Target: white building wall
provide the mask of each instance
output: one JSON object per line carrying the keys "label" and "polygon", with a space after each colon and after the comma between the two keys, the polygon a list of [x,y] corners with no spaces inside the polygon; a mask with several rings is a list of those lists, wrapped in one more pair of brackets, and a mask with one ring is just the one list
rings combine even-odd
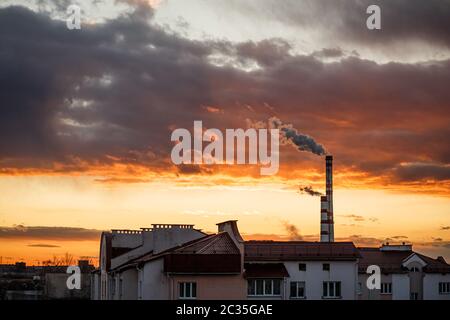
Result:
{"label": "white building wall", "polygon": [[409,300],[410,298],[410,280],[408,274],[392,274],[392,300]]}
{"label": "white building wall", "polygon": [[91,276],[91,300],[100,300],[100,292],[101,288],[100,281],[100,274],[96,273],[92,273]]}
{"label": "white building wall", "polygon": [[138,300],[138,273],[137,269],[133,268],[132,269],[128,269],[124,271],[120,274],[119,281],[119,300]]}
{"label": "white building wall", "polygon": [[140,299],[145,300],[165,300],[170,299],[169,294],[169,281],[163,272],[164,263],[163,265],[163,259],[159,259],[145,263],[141,272],[139,272],[138,280],[140,283],[141,288],[137,289],[141,291]]}
{"label": "white building wall", "polygon": [[434,274],[429,273],[424,275],[423,282],[423,296],[424,300],[450,300],[450,294],[439,294],[439,282],[450,282],[450,274],[444,274],[432,273]]}
{"label": "white building wall", "polygon": [[[290,281],[305,281],[305,291],[306,299],[313,300],[318,300],[322,299],[323,281],[341,281],[341,293],[342,299],[350,300],[354,300],[356,296],[356,292],[357,278],[358,274],[356,261],[309,261],[305,262],[297,261],[294,262],[290,261],[288,262],[284,262],[286,268],[290,276],[286,282],[286,289],[287,299],[289,299]],[[299,263],[306,263],[306,271],[299,271]],[[323,271],[323,263],[330,263],[330,271]]]}
{"label": "white building wall", "polygon": [[[119,256],[111,260],[111,269],[115,268],[133,259],[141,256],[151,251],[155,254],[162,251],[205,236],[205,234],[193,228],[182,228],[175,227],[171,228],[157,228],[150,231],[142,231],[142,245]],[[131,238],[134,238],[135,234],[131,234]]]}

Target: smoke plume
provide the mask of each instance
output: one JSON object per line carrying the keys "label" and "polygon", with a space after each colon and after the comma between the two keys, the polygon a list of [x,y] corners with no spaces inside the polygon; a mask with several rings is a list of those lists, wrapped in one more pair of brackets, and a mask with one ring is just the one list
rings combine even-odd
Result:
{"label": "smoke plume", "polygon": [[305,187],[299,186],[299,189],[300,193],[305,194],[305,193],[310,195],[313,196],[321,196],[324,195],[320,192],[316,191],[310,186],[303,186]]}
{"label": "smoke plume", "polygon": [[321,156],[326,154],[325,148],[320,144],[317,143],[312,137],[305,134],[300,133],[297,129],[294,128],[292,124],[284,124],[281,120],[276,117],[269,118],[269,126],[275,129],[279,129],[285,141],[292,144],[297,147],[301,151],[306,151]]}
{"label": "smoke plume", "polygon": [[286,221],[284,222],[283,223],[284,227],[288,235],[289,240],[294,241],[304,240],[303,239],[303,238],[300,233],[300,232],[296,226]]}

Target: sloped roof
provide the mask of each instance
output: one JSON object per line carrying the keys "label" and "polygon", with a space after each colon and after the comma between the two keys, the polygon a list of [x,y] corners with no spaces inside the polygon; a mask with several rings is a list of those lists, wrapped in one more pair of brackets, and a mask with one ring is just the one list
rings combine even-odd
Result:
{"label": "sloped roof", "polygon": [[431,258],[418,253],[416,253],[417,255],[427,263],[427,265],[424,269],[425,272],[436,273],[450,273],[450,265],[447,263],[443,261],[436,259]]}
{"label": "sloped roof", "polygon": [[245,275],[246,278],[280,278],[289,277],[289,274],[283,263],[244,263]]}
{"label": "sloped roof", "polygon": [[239,250],[227,232],[220,232],[222,233],[207,235],[202,237],[185,243],[179,246],[173,247],[158,253],[151,251],[141,256],[131,260],[116,268],[118,269],[122,269],[166,256],[170,254],[179,255],[194,254],[217,255],[238,255],[240,254]]}
{"label": "sloped roof", "polygon": [[433,273],[450,273],[450,265],[442,261],[428,257],[410,250],[406,251],[382,251],[378,248],[358,248],[362,257],[359,262],[359,273],[365,273],[369,265],[378,265],[381,269],[381,273],[405,273],[409,271],[406,268],[402,266],[404,260],[413,254],[415,254],[423,260],[427,265],[423,269],[424,272]]}
{"label": "sloped roof", "polygon": [[247,241],[245,244],[245,261],[284,261],[289,260],[293,261],[304,260],[356,260],[359,256],[358,251],[352,242],[326,242],[280,241]]}
{"label": "sloped roof", "polygon": [[381,273],[404,273],[408,271],[402,267],[402,261],[412,254],[412,251],[382,251],[378,248],[358,248],[362,257],[359,261],[359,272],[365,273],[368,266],[373,265],[378,265],[381,269]]}
{"label": "sloped roof", "polygon": [[240,254],[239,250],[227,232],[222,232],[215,235],[209,236],[203,238],[197,239],[199,240],[192,243],[183,245],[182,247],[174,250],[173,253],[186,253],[209,254]]}

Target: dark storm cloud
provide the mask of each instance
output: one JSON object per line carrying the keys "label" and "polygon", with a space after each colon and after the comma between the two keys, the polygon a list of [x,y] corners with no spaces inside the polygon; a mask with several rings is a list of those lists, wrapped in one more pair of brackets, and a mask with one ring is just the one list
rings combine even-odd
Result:
{"label": "dark storm cloud", "polygon": [[[401,180],[422,179],[410,169],[399,168],[400,163],[419,163],[425,158],[442,164],[443,168],[425,168],[427,178],[442,180],[446,177],[445,165],[450,162],[448,139],[450,132],[448,125],[450,96],[450,61],[409,64],[395,63],[381,64],[351,56],[332,63],[324,63],[314,55],[293,55],[288,44],[279,39],[233,44],[226,41],[197,41],[186,39],[147,22],[152,13],[151,8],[140,6],[135,12],[95,25],[83,25],[81,30],[69,31],[63,22],[52,20],[44,14],[18,7],[0,8],[0,169],[5,172],[11,168],[49,168],[58,172],[87,170],[85,165],[110,164],[118,162],[153,168],[167,168],[171,164],[168,158],[171,147],[170,138],[171,127],[191,128],[194,120],[202,119],[206,128],[228,128],[245,127],[245,119],[266,120],[275,115],[307,135],[325,144],[340,166],[375,174],[394,174]],[[293,150],[283,150],[281,162],[301,165],[301,160],[310,158]],[[260,68],[250,70],[239,69],[235,61],[254,60]],[[178,168],[180,174],[203,173],[193,168]],[[340,52],[331,50],[322,53],[335,58]],[[214,106],[220,113],[208,112],[204,106]],[[56,161],[65,167],[53,166]]]}
{"label": "dark storm cloud", "polygon": [[450,166],[446,165],[427,163],[410,163],[412,164],[401,165],[395,169],[395,176],[399,179],[403,181],[414,181],[426,179],[445,180],[450,180]]}
{"label": "dark storm cloud", "polygon": [[[450,47],[450,1],[446,0],[430,0],[426,1],[418,0],[360,0],[356,1],[338,0],[336,7],[336,14],[339,18],[335,20],[337,26],[336,35],[343,38],[368,44],[381,43],[400,43],[410,40],[418,40],[429,43]],[[373,32],[365,27],[368,14],[365,14],[367,7],[371,5],[378,5],[381,9],[382,28],[381,32]],[[322,0],[315,4],[325,11],[326,1]]]}
{"label": "dark storm cloud", "polygon": [[312,57],[313,56],[320,58],[336,58],[343,57],[344,55],[344,53],[342,49],[338,48],[323,48],[322,50],[316,51],[312,53]]}
{"label": "dark storm cloud", "polygon": [[57,240],[98,240],[102,231],[99,230],[71,227],[58,227],[36,226],[31,226],[17,225],[12,227],[0,226],[0,239],[34,239]]}
{"label": "dark storm cloud", "polygon": [[[0,65],[2,70],[0,77],[2,109],[0,121],[0,152],[4,158],[38,156],[42,158],[62,159],[73,152],[76,156],[97,158],[107,153],[122,154],[128,150],[141,150],[152,141],[163,140],[167,132],[161,128],[170,113],[200,102],[181,87],[177,90],[173,86],[178,82],[189,82],[192,90],[205,90],[204,83],[199,83],[196,72],[202,72],[201,60],[209,50],[207,46],[175,38],[156,28],[152,28],[137,14],[112,21],[104,25],[91,27],[87,26],[81,31],[70,32],[62,22],[55,22],[44,16],[19,7],[13,7],[0,10],[0,37],[2,44]],[[88,101],[89,106],[84,108],[81,101]],[[148,49],[147,45],[153,45],[155,49]],[[185,66],[180,73],[180,65]],[[171,95],[176,90],[179,95]]]}
{"label": "dark storm cloud", "polygon": [[[407,41],[420,41],[450,47],[450,0],[336,0],[331,2],[327,0],[286,0],[282,1],[272,0],[249,0],[244,3],[239,0],[229,0],[227,6],[239,12],[243,12],[249,19],[275,21],[305,29],[317,30],[331,38],[372,45],[381,44],[401,44]],[[381,9],[381,31],[372,31],[367,29],[366,20],[369,16],[365,10],[371,5],[378,5]]]}
{"label": "dark storm cloud", "polygon": [[244,58],[249,58],[263,66],[270,66],[275,64],[285,59],[289,56],[289,52],[291,49],[291,45],[282,39],[271,39],[267,40],[263,40],[256,43],[251,41],[243,43],[238,44],[236,47],[236,51],[238,56]]}

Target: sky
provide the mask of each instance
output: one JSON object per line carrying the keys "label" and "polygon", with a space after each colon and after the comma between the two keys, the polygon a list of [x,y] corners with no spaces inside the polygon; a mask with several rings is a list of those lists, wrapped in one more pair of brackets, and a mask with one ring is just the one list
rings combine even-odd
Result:
{"label": "sky", "polygon": [[[384,242],[409,242],[421,253],[450,259],[450,90],[450,0],[341,1],[309,0],[108,0],[86,1],[7,0],[0,3],[0,235],[0,264],[22,260],[34,264],[66,253],[95,260],[99,250],[99,236],[102,230],[148,227],[157,223],[186,223],[214,233],[218,222],[236,218],[241,232],[246,239],[319,240],[320,198],[316,195],[324,191],[324,157],[298,148],[291,140],[284,140],[280,148],[280,170],[275,176],[261,176],[258,165],[174,165],[169,155],[174,144],[169,137],[175,128],[193,129],[193,121],[202,120],[204,128],[250,128],[277,119],[300,136],[306,136],[334,156],[334,199],[336,241],[353,241],[360,246],[377,246]],[[66,26],[66,7],[73,2],[82,7],[82,30],[69,30]],[[366,8],[372,3],[381,7],[381,30],[366,29]],[[304,187],[319,192],[311,196]]]}

